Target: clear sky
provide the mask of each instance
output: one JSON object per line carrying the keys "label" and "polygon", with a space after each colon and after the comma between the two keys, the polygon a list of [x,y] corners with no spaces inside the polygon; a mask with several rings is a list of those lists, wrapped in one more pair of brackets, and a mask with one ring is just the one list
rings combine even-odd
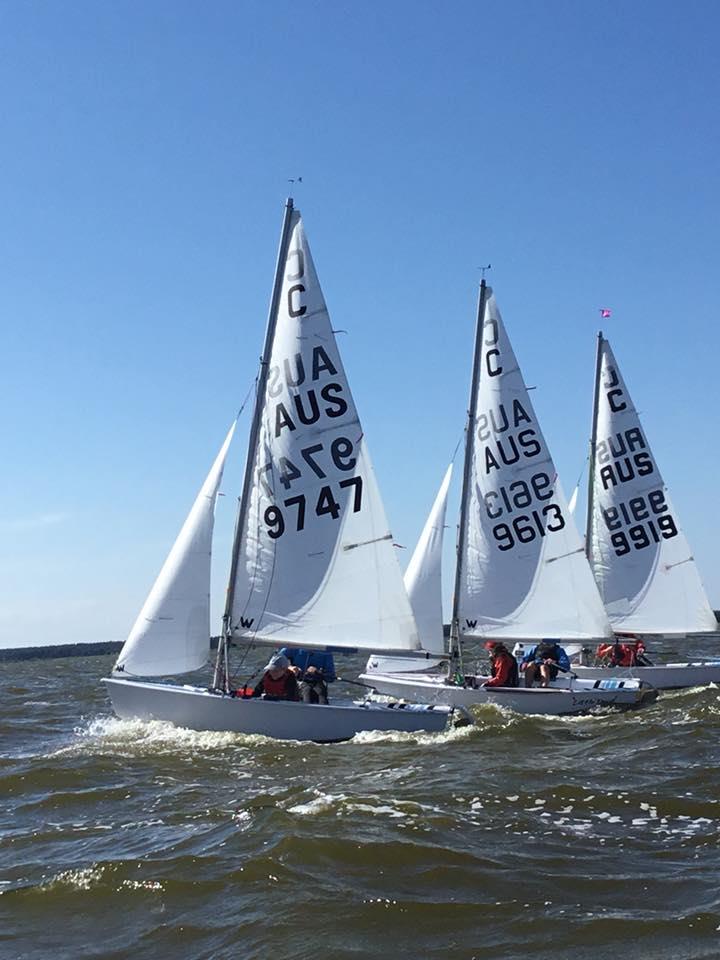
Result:
{"label": "clear sky", "polygon": [[[5,0],[0,6],[0,266],[2,493],[0,500],[0,645],[124,639],[257,369],[288,179],[303,176],[294,194],[305,225],[340,345],[394,533],[406,562],[465,422],[479,266],[492,262],[491,281],[567,493],[573,488],[586,456],[599,307],[613,309],[604,323],[715,606],[720,606],[718,478],[718,329],[720,6],[712,0],[489,2],[181,2]],[[246,415],[228,467],[217,517],[216,611],[222,593],[245,451]],[[450,555],[459,500],[456,481],[450,507]]]}

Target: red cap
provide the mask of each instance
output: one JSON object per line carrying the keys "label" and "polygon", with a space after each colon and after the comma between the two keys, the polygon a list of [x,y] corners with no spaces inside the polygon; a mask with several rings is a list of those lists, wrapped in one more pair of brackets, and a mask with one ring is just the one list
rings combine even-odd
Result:
{"label": "red cap", "polygon": [[484,649],[490,650],[494,649],[498,642],[494,641],[486,641],[483,645]]}

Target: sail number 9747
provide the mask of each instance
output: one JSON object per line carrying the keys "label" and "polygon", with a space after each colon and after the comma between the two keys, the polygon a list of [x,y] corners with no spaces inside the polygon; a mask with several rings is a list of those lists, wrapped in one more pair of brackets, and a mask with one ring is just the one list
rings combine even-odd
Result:
{"label": "sail number 9747", "polygon": [[[316,443],[300,449],[294,461],[284,456],[278,458],[277,472],[272,461],[258,469],[258,479],[267,496],[274,500],[276,493],[271,484],[276,478],[285,490],[289,492],[293,482],[301,480],[306,475],[312,478],[328,479],[328,471],[348,472],[355,469],[357,462],[352,441],[345,437],[339,437],[334,439],[327,450],[323,443]],[[282,536],[291,522],[296,533],[305,529],[307,512],[312,511],[316,517],[328,516],[337,521],[341,512],[341,491],[348,489],[353,491],[352,512],[359,512],[362,505],[362,476],[355,475],[321,487],[315,497],[314,491],[310,500],[307,492],[288,497],[280,504],[272,504],[264,510],[263,516],[269,538],[276,539]]]}

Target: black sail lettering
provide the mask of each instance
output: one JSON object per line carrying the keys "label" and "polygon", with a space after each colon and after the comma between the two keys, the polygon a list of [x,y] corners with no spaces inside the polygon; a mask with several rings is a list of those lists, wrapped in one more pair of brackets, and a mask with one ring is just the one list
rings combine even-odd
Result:
{"label": "black sail lettering", "polygon": [[276,408],[275,425],[275,438],[279,437],[284,427],[288,427],[292,431],[296,429],[296,426],[282,402],[279,402]]}
{"label": "black sail lettering", "polygon": [[500,358],[500,351],[496,349],[487,350],[486,359],[486,367],[489,376],[497,376],[501,374],[503,370],[503,367],[493,359],[496,357]]}
{"label": "black sail lettering", "polygon": [[320,378],[320,374],[324,371],[328,371],[331,376],[337,375],[337,370],[330,359],[328,355],[322,346],[317,346],[313,348],[312,363],[312,380],[315,381]]}
{"label": "black sail lettering", "polygon": [[531,428],[521,431],[518,435],[518,440],[523,450],[524,455],[529,458],[536,456],[541,452],[541,446],[536,437],[535,430]]}
{"label": "black sail lettering", "polygon": [[334,396],[333,394],[342,393],[343,387],[341,383],[333,382],[323,386],[320,392],[322,399],[329,403],[334,405],[334,408],[325,408],[326,415],[330,417],[339,417],[345,414],[348,408],[346,400],[341,396]]}
{"label": "black sail lettering", "polygon": [[293,298],[295,294],[300,294],[305,292],[305,287],[301,284],[296,284],[289,288],[287,296],[288,313],[290,317],[295,318],[303,315],[306,313],[307,307],[303,304],[299,304],[296,308]]}
{"label": "black sail lettering", "polygon": [[622,402],[618,399],[616,403],[616,398],[621,398],[623,395],[623,390],[619,389],[608,390],[607,397],[611,411],[616,412],[621,412],[627,408],[627,404],[623,401]]}
{"label": "black sail lettering", "polygon": [[306,413],[303,399],[301,394],[292,395],[298,417],[301,423],[305,425],[310,425],[315,423],[319,420],[320,412],[315,390],[311,388],[306,395],[308,401],[310,406],[310,414]]}

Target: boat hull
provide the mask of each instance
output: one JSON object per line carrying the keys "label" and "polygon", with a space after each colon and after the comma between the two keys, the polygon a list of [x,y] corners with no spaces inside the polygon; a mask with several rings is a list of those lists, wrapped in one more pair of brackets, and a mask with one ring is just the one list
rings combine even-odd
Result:
{"label": "boat hull", "polygon": [[561,686],[526,688],[522,687],[510,688],[463,687],[447,682],[444,676],[385,674],[373,673],[361,674],[361,680],[372,685],[379,693],[395,697],[403,697],[417,702],[467,708],[487,704],[505,707],[522,714],[569,715],[585,713],[597,707],[610,707],[618,709],[633,709],[654,701],[658,692],[636,680],[584,681],[569,681]]}
{"label": "boat hull", "polygon": [[594,680],[611,678],[616,679],[634,678],[643,680],[657,689],[677,689],[707,685],[711,683],[720,684],[720,660],[700,662],[674,663],[650,666],[620,667],[585,666],[573,663],[572,670],[580,678]]}
{"label": "boat hull", "polygon": [[199,731],[220,731],[262,735],[282,740],[333,742],[348,740],[360,731],[440,732],[446,727],[450,710],[439,705],[432,708],[416,704],[390,706],[386,704],[347,701],[326,705],[238,698],[210,692],[207,688],[107,678],[102,681],[106,685],[115,713],[122,719],[158,720],[170,722],[177,726]]}

